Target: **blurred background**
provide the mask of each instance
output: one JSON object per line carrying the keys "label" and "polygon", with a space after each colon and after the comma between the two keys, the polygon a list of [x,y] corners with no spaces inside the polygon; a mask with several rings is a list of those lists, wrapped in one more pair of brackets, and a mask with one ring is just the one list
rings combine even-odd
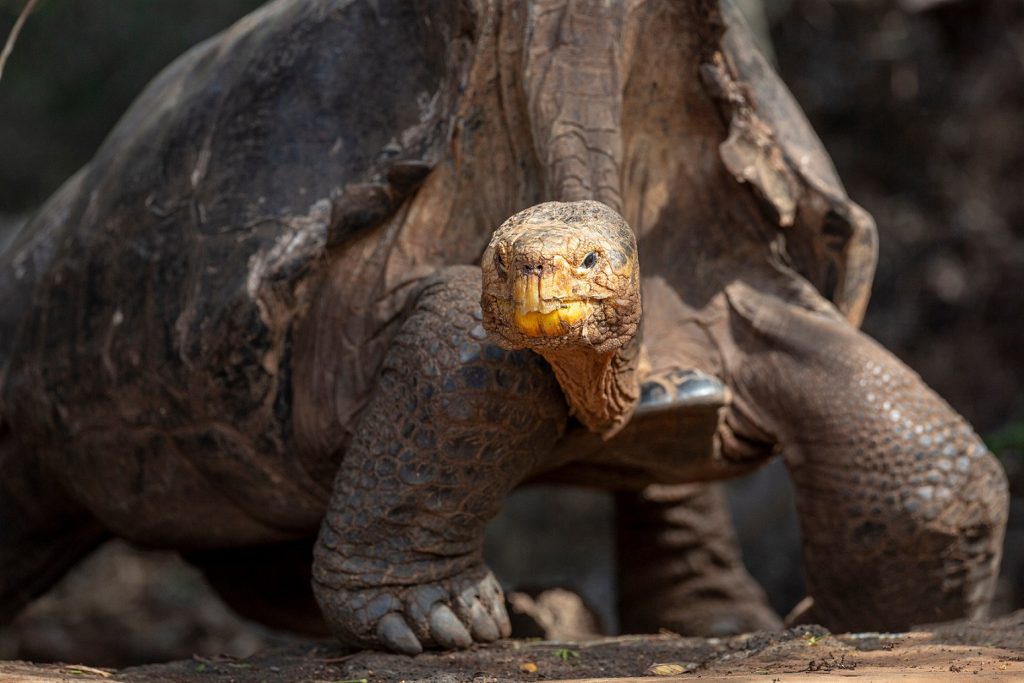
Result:
{"label": "blurred background", "polygon": [[[851,197],[875,216],[882,252],[865,329],[916,370],[977,428],[1008,470],[1014,500],[996,612],[1024,607],[1024,155],[1024,2],[1011,0],[747,0],[740,3],[764,46],[830,152]],[[262,3],[257,0],[103,0],[41,0],[21,36],[0,83],[0,248],[24,219],[89,157],[143,85],[176,56]],[[103,548],[53,592],[0,632],[0,657],[120,665],[218,653],[242,655],[288,638],[239,620],[211,594],[198,574],[171,554],[146,552],[115,542]],[[556,496],[536,490],[516,493],[493,528],[486,551],[506,586],[564,585],[582,593],[612,630],[611,507],[607,495],[579,492]],[[803,596],[799,567],[799,537],[784,469],[776,464],[728,486],[746,562],[783,615]],[[7,34],[24,2],[0,0],[0,37]]]}

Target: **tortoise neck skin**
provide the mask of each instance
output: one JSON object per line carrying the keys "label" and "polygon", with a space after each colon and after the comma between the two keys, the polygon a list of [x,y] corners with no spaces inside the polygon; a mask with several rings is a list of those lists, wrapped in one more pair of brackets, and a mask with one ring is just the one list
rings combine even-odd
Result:
{"label": "tortoise neck skin", "polygon": [[639,371],[639,337],[635,337],[624,346],[609,352],[582,352],[577,349],[555,349],[538,352],[551,366],[575,417],[589,429],[607,439],[613,436],[626,424],[633,413],[640,395]]}

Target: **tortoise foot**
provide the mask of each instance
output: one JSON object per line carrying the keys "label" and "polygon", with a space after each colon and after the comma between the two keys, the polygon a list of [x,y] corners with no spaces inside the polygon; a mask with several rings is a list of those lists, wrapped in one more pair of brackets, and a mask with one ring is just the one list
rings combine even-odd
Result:
{"label": "tortoise foot", "polygon": [[415,586],[388,586],[355,591],[334,590],[327,600],[321,602],[325,616],[335,633],[341,634],[344,640],[410,655],[418,654],[426,648],[465,649],[476,643],[492,642],[510,635],[511,630],[501,587],[486,567],[479,567],[449,579]]}

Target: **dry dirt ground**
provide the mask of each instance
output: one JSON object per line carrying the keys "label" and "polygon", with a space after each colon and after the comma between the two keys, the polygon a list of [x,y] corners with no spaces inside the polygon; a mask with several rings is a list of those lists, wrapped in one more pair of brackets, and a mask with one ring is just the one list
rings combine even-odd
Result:
{"label": "dry dirt ground", "polygon": [[414,657],[368,652],[349,653],[328,642],[311,641],[261,652],[246,658],[196,656],[186,660],[114,670],[71,664],[38,664],[0,661],[0,681],[32,683],[78,681],[141,683],[164,681],[175,683],[279,683],[297,681],[332,683],[391,681],[453,683],[470,682],[541,681],[650,680],[652,676],[668,681],[760,681],[778,683],[836,677],[866,681],[1024,681],[1024,611],[988,622],[947,624],[909,633],[832,635],[819,627],[802,627],[779,633],[761,633],[723,639],[682,638],[671,634],[609,638],[587,642],[511,641],[453,654],[429,653]]}
{"label": "dry dirt ground", "polygon": [[[316,641],[269,630],[235,616],[203,582],[201,574],[170,554],[139,551],[119,542],[105,546],[5,629],[0,629],[0,661],[0,678],[0,682],[170,683],[323,683],[395,681],[448,683],[502,681],[620,680],[662,674],[662,680],[743,681],[780,682],[839,676],[863,681],[1024,680],[1024,610],[986,622],[946,624],[903,634],[830,635],[819,626],[721,639],[682,638],[670,634],[578,641],[579,634],[596,633],[596,624],[570,620],[588,614],[579,604],[564,600],[544,603],[552,614],[547,616],[514,599],[510,605],[518,635],[541,633],[560,640],[520,639],[456,654],[430,653],[413,658],[369,652],[352,653],[329,641]],[[528,623],[521,615],[533,615],[543,626]]]}

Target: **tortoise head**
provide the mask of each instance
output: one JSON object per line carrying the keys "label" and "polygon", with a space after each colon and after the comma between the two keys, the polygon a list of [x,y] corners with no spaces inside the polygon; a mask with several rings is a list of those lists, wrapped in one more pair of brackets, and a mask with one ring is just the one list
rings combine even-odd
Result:
{"label": "tortoise head", "polygon": [[597,201],[584,201],[567,203],[549,202],[533,206],[510,217],[496,230],[482,258],[483,283],[482,306],[484,327],[496,343],[508,349],[528,348],[542,354],[577,349],[607,354],[621,347],[635,335],[641,312],[639,268],[634,233],[618,213]]}

